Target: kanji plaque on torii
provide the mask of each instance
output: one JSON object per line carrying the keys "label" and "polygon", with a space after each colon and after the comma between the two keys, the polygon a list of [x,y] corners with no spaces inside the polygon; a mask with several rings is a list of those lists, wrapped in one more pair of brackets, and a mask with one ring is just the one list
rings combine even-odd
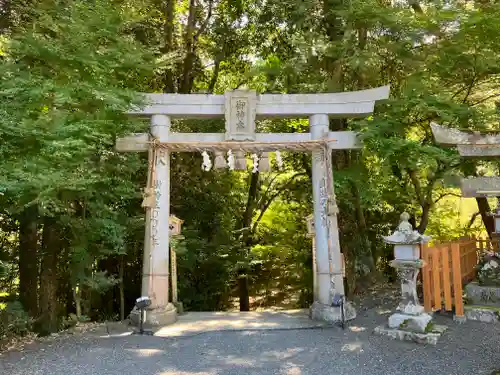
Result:
{"label": "kanji plaque on torii", "polygon": [[[203,170],[210,170],[213,166],[241,170],[246,169],[246,152],[251,153],[254,165],[253,172],[268,170],[269,160],[267,153],[275,151],[279,165],[279,150],[312,153],[312,175],[316,256],[317,295],[311,309],[311,317],[332,322],[341,320],[340,308],[332,306],[333,295],[344,295],[342,268],[337,219],[337,206],[335,198],[331,160],[331,151],[335,149],[352,149],[361,147],[354,132],[348,131],[330,132],[329,127],[329,117],[364,117],[372,113],[376,101],[389,98],[389,85],[377,88],[353,92],[310,94],[261,94],[248,90],[234,90],[222,95],[188,94],[145,94],[146,106],[132,110],[131,115],[151,116],[151,134],[134,134],[117,140],[117,149],[121,151],[149,151],[151,171],[145,201],[154,203],[145,206],[147,211],[142,293],[153,300],[147,316],[150,323],[167,324],[175,321],[175,308],[168,302],[169,231],[157,228],[168,228],[170,199],[170,152],[200,152],[203,156]],[[170,131],[171,119],[180,118],[200,118],[225,117],[225,133],[176,133]],[[310,129],[309,133],[255,133],[255,120],[260,118],[309,118]],[[355,317],[355,310],[347,302],[345,312],[347,320]],[[216,157],[213,165],[210,157],[212,153]],[[148,197],[147,194],[155,194],[155,199]]]}
{"label": "kanji plaque on torii", "polygon": [[232,140],[255,140],[255,124],[256,112],[257,96],[254,91],[235,90],[225,94],[225,107],[226,135],[225,140],[229,141]]}

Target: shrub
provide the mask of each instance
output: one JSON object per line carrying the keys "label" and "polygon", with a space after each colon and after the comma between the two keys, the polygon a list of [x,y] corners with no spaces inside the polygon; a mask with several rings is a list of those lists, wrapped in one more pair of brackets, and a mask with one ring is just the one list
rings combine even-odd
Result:
{"label": "shrub", "polygon": [[0,310],[0,340],[1,340],[15,336],[23,336],[30,332],[32,328],[32,320],[24,310],[21,303],[18,300],[13,302],[8,302],[4,308]]}

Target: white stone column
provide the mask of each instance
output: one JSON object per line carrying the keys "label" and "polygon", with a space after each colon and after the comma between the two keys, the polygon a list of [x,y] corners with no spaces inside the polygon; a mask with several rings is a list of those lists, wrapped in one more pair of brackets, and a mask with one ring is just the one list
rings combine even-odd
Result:
{"label": "white stone column", "polygon": [[[152,270],[151,266],[152,262],[151,257],[151,223],[152,213],[153,209],[146,206],[145,221],[145,230],[144,241],[143,260],[142,275],[141,296],[149,296],[150,292],[150,283],[152,276]],[[152,150],[149,151],[148,166],[148,170],[154,161],[152,158]],[[147,186],[152,186],[151,178],[148,172]]]}
{"label": "white stone column", "polygon": [[[340,309],[331,307],[334,294],[344,295],[344,290],[337,218],[337,208],[333,186],[333,173],[329,174],[327,168],[331,168],[331,152],[320,149],[312,152],[312,175],[314,210],[317,280],[318,296],[311,309],[312,318],[333,322],[341,319]],[[312,140],[318,140],[327,137],[329,129],[329,116],[322,114],[310,116],[310,130]],[[345,314],[346,320],[353,319],[356,315],[354,308],[346,305]]]}
{"label": "white stone column", "polygon": [[[170,171],[170,152],[157,148],[155,163],[155,172],[153,178],[152,185],[155,191],[155,207],[148,210],[147,214],[143,271],[142,290],[143,295],[151,297],[152,303],[147,312],[146,322],[154,325],[165,325],[176,321],[176,312],[174,307],[169,301],[169,259],[170,255],[169,242]],[[160,143],[168,140],[170,124],[170,118],[165,115],[153,115],[151,119],[151,133]]]}
{"label": "white stone column", "polygon": [[[324,151],[321,149],[312,151],[312,172],[314,220],[315,228],[316,264],[316,274],[318,297],[318,302],[324,305],[328,305],[331,303],[330,296],[330,263],[328,251],[328,221],[327,214],[328,196],[326,184],[326,168]],[[321,139],[328,135],[329,127],[329,120],[328,115],[314,115],[310,117],[310,126],[311,138],[314,140]]]}

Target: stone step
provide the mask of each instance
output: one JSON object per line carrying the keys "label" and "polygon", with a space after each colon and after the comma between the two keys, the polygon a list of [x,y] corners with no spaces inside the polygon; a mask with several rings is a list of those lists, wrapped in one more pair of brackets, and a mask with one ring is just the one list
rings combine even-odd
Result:
{"label": "stone step", "polygon": [[500,307],[495,306],[481,305],[467,305],[464,307],[465,317],[469,320],[473,320],[488,323],[500,323]]}
{"label": "stone step", "polygon": [[386,325],[382,325],[375,328],[374,333],[378,335],[388,336],[393,339],[403,341],[409,341],[414,342],[420,344],[425,344],[436,345],[439,339],[447,329],[447,326],[439,325],[433,325],[429,332],[424,333],[420,333],[412,331],[406,331],[402,329],[390,328]]}

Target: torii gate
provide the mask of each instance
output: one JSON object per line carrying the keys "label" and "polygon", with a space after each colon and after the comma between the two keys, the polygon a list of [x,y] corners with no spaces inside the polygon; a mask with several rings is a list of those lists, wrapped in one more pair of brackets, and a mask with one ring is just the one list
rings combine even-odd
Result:
{"label": "torii gate", "polygon": [[[431,123],[431,130],[437,143],[447,147],[456,147],[461,157],[469,159],[473,158],[480,159],[496,158],[500,157],[500,132],[490,132],[486,133],[477,131],[464,131],[457,129],[445,127],[435,123]],[[497,197],[497,207],[495,211],[488,214],[494,217],[495,230],[492,234],[496,237],[500,237],[500,176],[482,176],[480,177],[469,177],[461,179],[461,187],[462,197],[468,198],[489,197]]]}
{"label": "torii gate", "polygon": [[[222,95],[190,94],[145,94],[147,104],[144,108],[132,110],[131,115],[151,116],[151,134],[136,134],[117,140],[117,150],[133,152],[150,151],[150,172],[145,201],[147,211],[142,287],[142,293],[153,300],[147,315],[148,324],[169,325],[176,320],[176,308],[168,301],[169,241],[170,152],[204,152],[204,168],[210,169],[211,165],[207,152],[215,152],[215,167],[225,166],[223,151],[228,151],[228,164],[231,169],[246,169],[245,152],[264,153],[260,155],[262,164],[267,158],[267,152],[283,150],[305,152],[312,152],[312,175],[316,253],[317,298],[311,307],[311,318],[333,322],[341,320],[340,308],[332,307],[333,295],[344,295],[337,218],[337,206],[334,192],[331,162],[331,150],[360,148],[356,134],[350,131],[329,132],[329,117],[364,117],[372,113],[376,100],[388,99],[390,86],[353,92],[310,94],[258,94],[254,91],[234,90]],[[255,133],[255,118],[300,118],[309,117],[310,133]],[[225,133],[170,133],[171,119],[208,118],[225,116]],[[355,317],[355,309],[349,306],[345,311],[347,320]],[[254,164],[259,159],[254,154]]]}

